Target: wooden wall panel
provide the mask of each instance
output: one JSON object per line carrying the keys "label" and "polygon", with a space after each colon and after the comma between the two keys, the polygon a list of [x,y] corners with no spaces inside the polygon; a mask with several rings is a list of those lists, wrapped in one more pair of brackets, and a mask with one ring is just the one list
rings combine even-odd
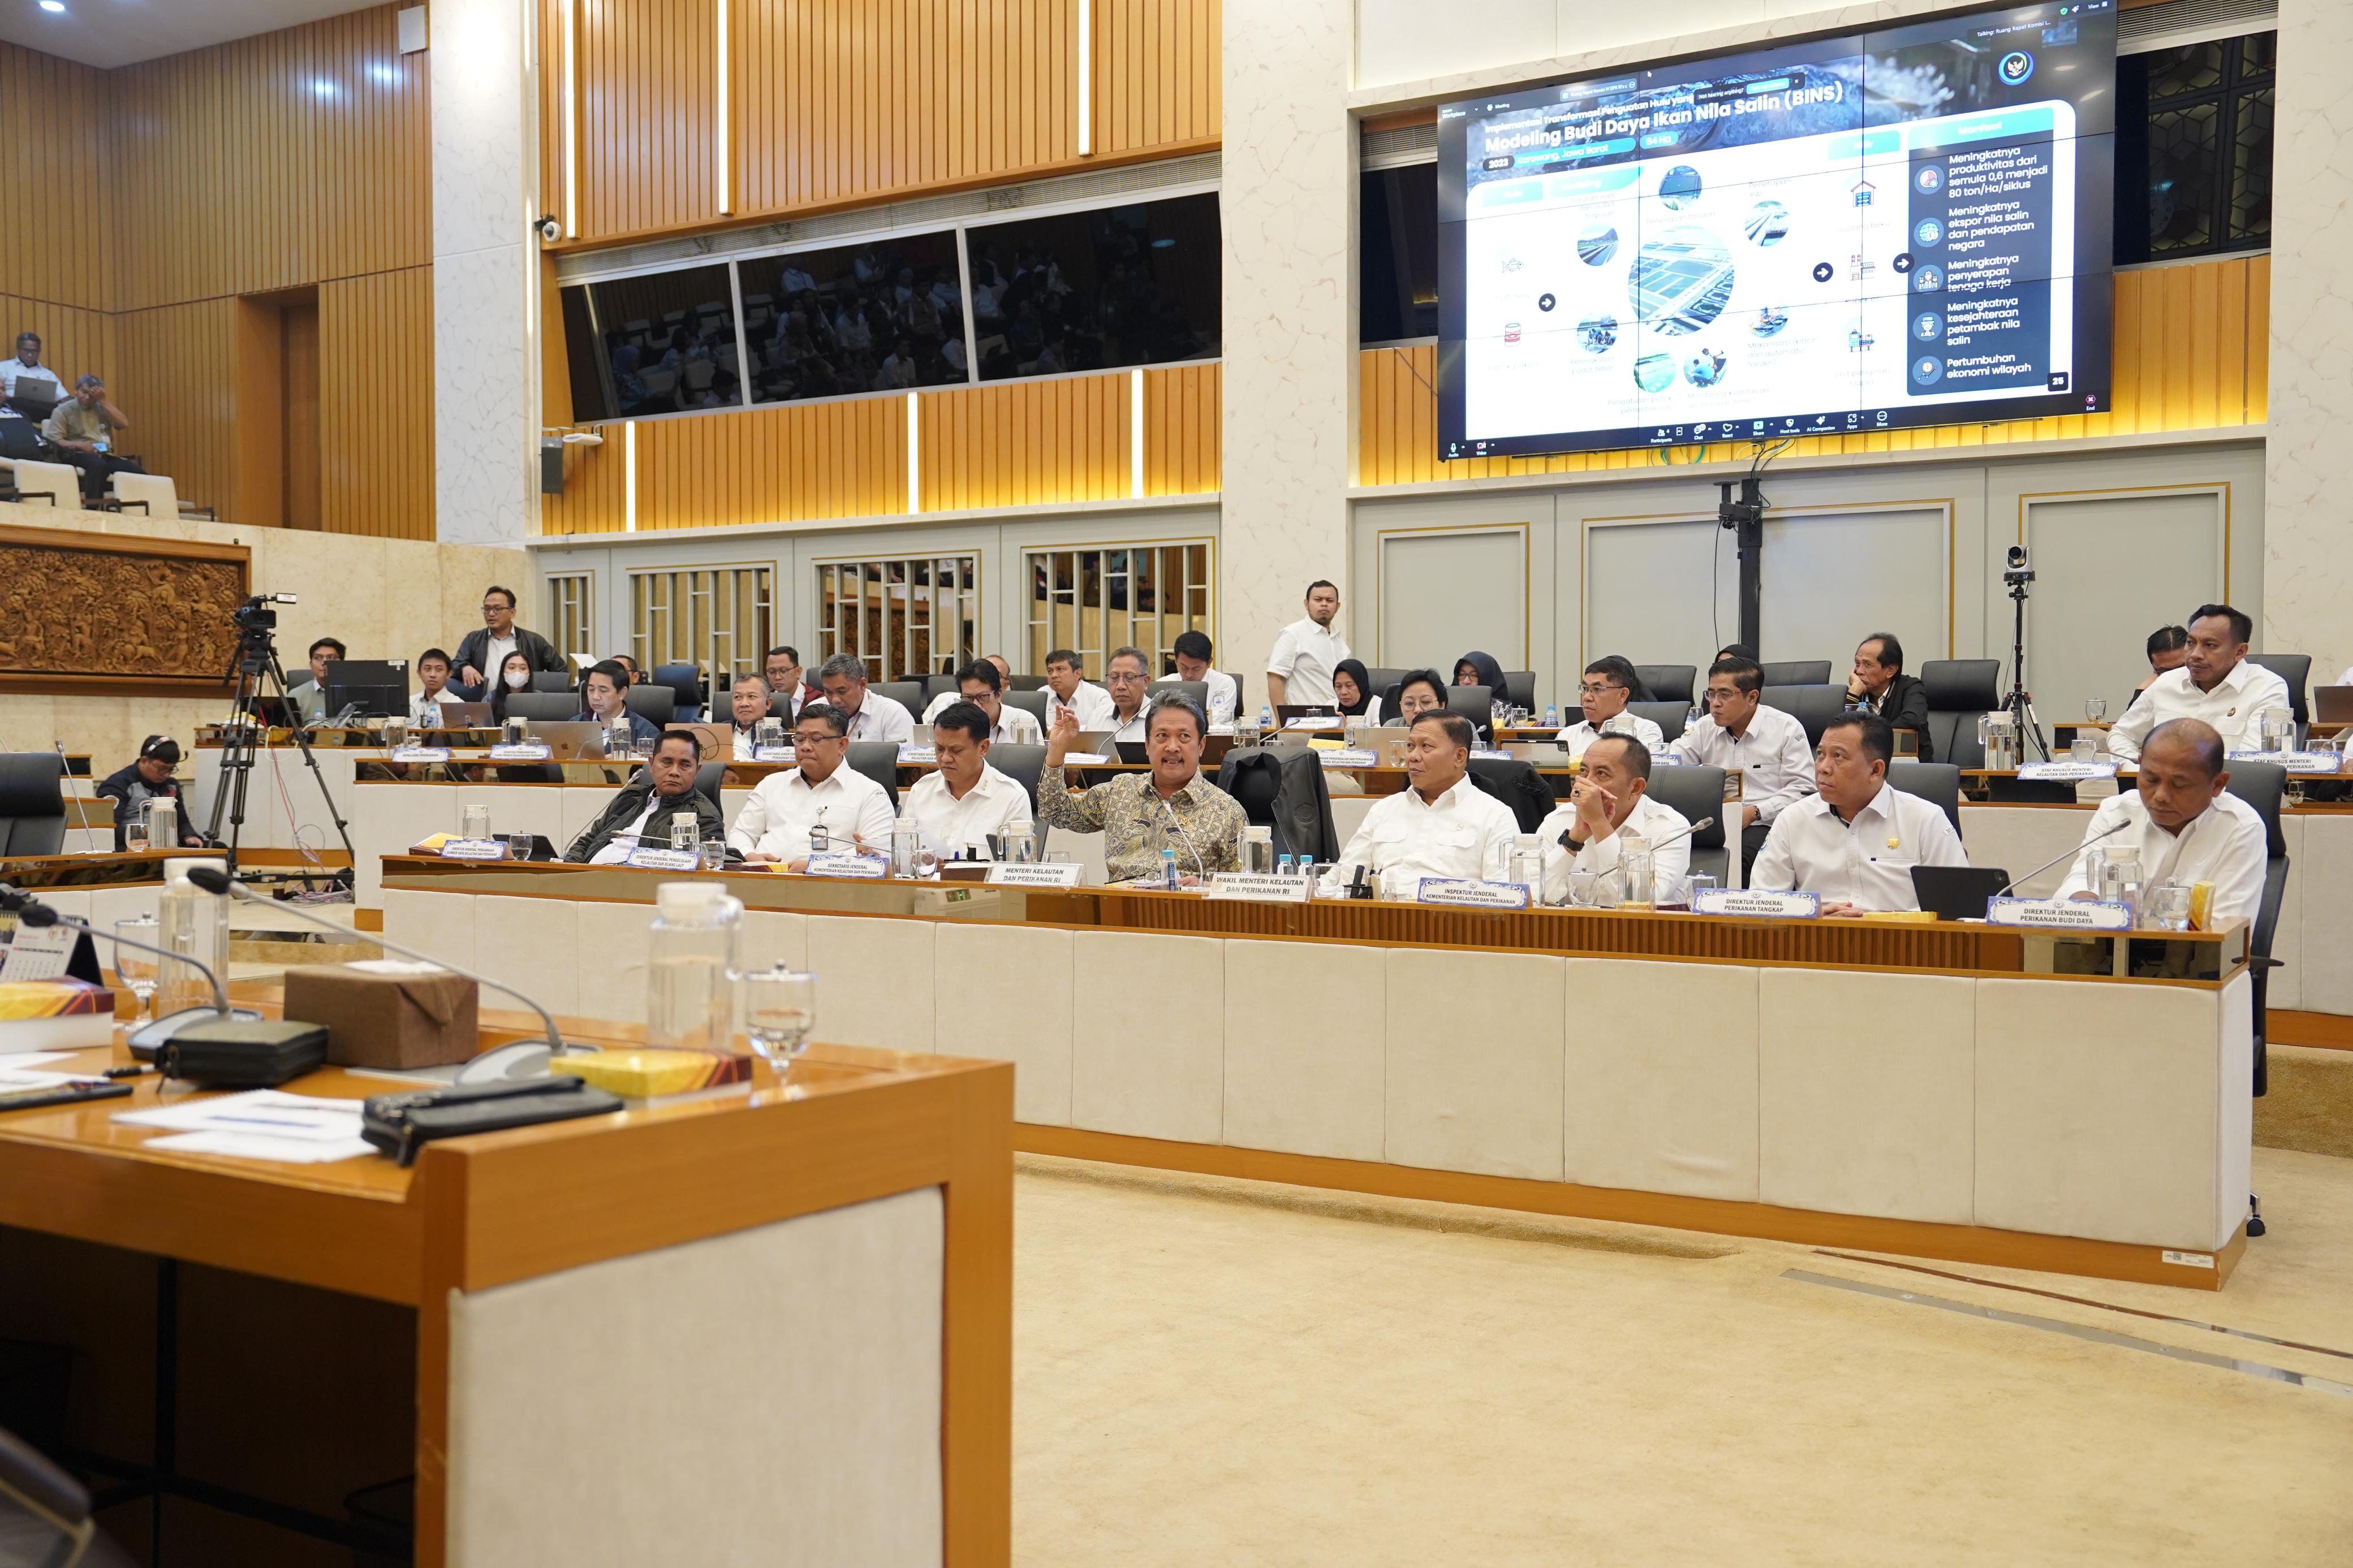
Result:
{"label": "wooden wall panel", "polygon": [[1004,384],[921,395],[920,451],[922,510],[926,511],[1122,499],[1131,494],[1129,373],[1117,373]]}
{"label": "wooden wall panel", "polygon": [[1118,155],[1217,141],[1221,132],[1220,0],[1082,0],[1094,5],[1092,38],[1093,149],[1095,155]]}
{"label": "wooden wall panel", "polygon": [[183,500],[227,508],[233,481],[233,300],[221,299],[124,313],[115,320],[118,366],[110,388],[132,426],[123,448],[142,457],[149,472],[170,475]]}
{"label": "wooden wall panel", "polygon": [[641,422],[638,426],[638,525],[640,531],[895,513],[905,510],[905,410],[902,397],[871,397]]}
{"label": "wooden wall panel", "polygon": [[324,283],[320,287],[322,518],[327,531],[428,541],[434,537],[432,268],[422,267]]}
{"label": "wooden wall panel", "polygon": [[111,305],[108,271],[111,262],[104,72],[0,42],[0,287],[10,296],[89,310],[103,310]]}
{"label": "wooden wall panel", "polygon": [[[1792,454],[1906,451],[2261,425],[2267,407],[2269,257],[2242,257],[2119,272],[2114,278],[2113,409],[2108,413],[1980,423],[1799,439]],[[1579,472],[1662,466],[1665,454],[1640,449],[1531,458],[1437,460],[1435,345],[1426,344],[1360,352],[1358,485],[1371,487],[1525,474]],[[1726,461],[1746,457],[1747,445],[1709,444],[1700,460]]]}
{"label": "wooden wall panel", "polygon": [[1214,363],[1145,372],[1145,454],[1144,489],[1148,496],[1215,492],[1221,487],[1221,365]]}
{"label": "wooden wall panel", "polygon": [[430,153],[426,56],[398,54],[394,4],[107,72],[111,117],[110,189],[120,246],[112,308],[123,310],[289,288],[430,263]]}
{"label": "wooden wall panel", "polygon": [[583,237],[640,234],[706,224],[719,216],[715,183],[716,7],[725,0],[578,0],[579,228]]}
{"label": "wooden wall panel", "polygon": [[618,423],[601,426],[602,446],[569,445],[565,451],[565,489],[561,496],[542,494],[539,533],[545,536],[623,532],[626,523],[624,426]]}

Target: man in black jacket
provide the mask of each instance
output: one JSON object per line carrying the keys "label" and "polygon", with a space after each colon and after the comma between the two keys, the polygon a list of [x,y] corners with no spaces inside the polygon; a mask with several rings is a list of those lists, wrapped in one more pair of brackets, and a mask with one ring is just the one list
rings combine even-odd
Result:
{"label": "man in black jacket", "polygon": [[142,816],[150,798],[166,798],[182,803],[178,825],[179,844],[151,846],[155,848],[203,847],[203,837],[186,819],[185,805],[173,772],[183,757],[178,745],[169,735],[146,736],[136,761],[110,775],[96,787],[95,795],[114,800],[113,847],[118,854],[125,849],[125,826]]}
{"label": "man in black jacket", "polygon": [[670,825],[675,816],[689,816],[698,823],[700,843],[723,840],[726,827],[716,804],[694,788],[700,763],[698,739],[690,731],[678,731],[663,733],[647,767],[622,788],[600,816],[565,849],[563,858],[567,862],[618,864],[637,847],[670,848]]}
{"label": "man in black jacket", "polygon": [[516,601],[512,590],[495,584],[485,591],[481,608],[484,626],[467,634],[456,649],[456,682],[467,689],[471,700],[487,700],[507,653],[522,652],[535,671],[569,675],[569,664],[544,637],[514,626]]}
{"label": "man in black jacket", "polygon": [[1927,726],[1928,709],[1923,681],[1903,673],[1904,652],[1899,640],[1891,633],[1873,633],[1858,646],[1847,693],[1849,709],[1869,711],[1884,719],[1893,728],[1911,730],[1917,737],[1917,762],[1927,763],[1934,761]]}

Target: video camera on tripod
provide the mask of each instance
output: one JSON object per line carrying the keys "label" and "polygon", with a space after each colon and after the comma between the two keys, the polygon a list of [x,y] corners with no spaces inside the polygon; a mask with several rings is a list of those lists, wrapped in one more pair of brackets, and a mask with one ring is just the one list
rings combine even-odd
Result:
{"label": "video camera on tripod", "polygon": [[2036,574],[2028,568],[2029,557],[2027,549],[2021,545],[2012,545],[2007,551],[2007,568],[2003,575],[2003,581],[2014,590],[2019,590],[2036,580]]}
{"label": "video camera on tripod", "polygon": [[[293,593],[249,595],[229,616],[237,634],[237,646],[223,676],[224,684],[234,686],[230,717],[224,729],[218,780],[204,837],[226,848],[229,873],[236,873],[251,772],[264,735],[255,717],[264,700],[273,700],[278,712],[291,716],[295,708],[275,646],[279,605],[298,603]],[[348,831],[311,748],[306,725],[292,723],[290,734],[316,781],[347,855],[353,851]],[[224,839],[220,823],[226,807],[230,822]],[[335,880],[348,880],[349,871],[337,871]]]}

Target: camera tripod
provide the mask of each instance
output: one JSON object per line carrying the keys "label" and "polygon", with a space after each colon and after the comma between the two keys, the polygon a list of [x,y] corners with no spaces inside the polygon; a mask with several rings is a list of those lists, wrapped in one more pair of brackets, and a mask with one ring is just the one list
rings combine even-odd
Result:
{"label": "camera tripod", "polygon": [[[268,628],[248,626],[239,619],[239,645],[223,676],[223,683],[235,682],[231,713],[225,729],[218,777],[205,832],[207,840],[225,847],[227,872],[235,877],[251,773],[264,734],[255,707],[264,697],[276,697],[281,711],[294,716],[283,669]],[[306,728],[298,722],[290,729],[305,764],[317,782],[329,816],[354,868],[357,864],[345,820],[342,817],[310,745]],[[348,870],[330,875],[330,884],[348,881],[353,873]],[[220,831],[224,805],[228,809],[229,831],[225,841]],[[307,868],[302,874],[306,890],[311,884]]]}
{"label": "camera tripod", "polygon": [[2043,737],[2024,682],[2025,633],[2024,623],[2029,584],[2037,575],[2031,571],[2023,569],[2023,550],[2012,549],[2013,568],[2004,574],[2014,605],[2014,628],[2011,688],[2000,707],[2011,714],[2018,738],[2020,761],[2026,760],[2029,744],[2043,762],[2051,761],[2051,752]]}

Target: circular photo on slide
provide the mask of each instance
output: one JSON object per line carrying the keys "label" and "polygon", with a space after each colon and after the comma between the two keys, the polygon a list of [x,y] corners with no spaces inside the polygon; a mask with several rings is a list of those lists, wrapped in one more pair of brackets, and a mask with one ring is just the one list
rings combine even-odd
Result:
{"label": "circular photo on slide", "polygon": [[1923,194],[1932,195],[1942,189],[1944,182],[1944,173],[1940,164],[1929,163],[1921,166],[1913,175],[1913,182],[1916,190]]}
{"label": "circular photo on slide", "polygon": [[1689,165],[1675,165],[1662,177],[1658,193],[1665,205],[1672,209],[1680,210],[1695,203],[1702,194],[1703,183],[1697,171]]}
{"label": "circular photo on slide", "polygon": [[1604,315],[1581,321],[1577,330],[1579,346],[1587,352],[1597,354],[1605,353],[1615,345],[1619,331],[1619,323],[1615,318]]}
{"label": "circular photo on slide", "polygon": [[1759,310],[1749,329],[1753,336],[1759,338],[1770,338],[1779,333],[1788,323],[1789,319],[1786,310],[1777,307],[1767,306]]}
{"label": "circular photo on slide", "polygon": [[1922,248],[1932,247],[1939,244],[1943,236],[1943,227],[1940,220],[1934,216],[1925,216],[1918,220],[1914,228],[1913,234],[1915,243]]}
{"label": "circular photo on slide", "polygon": [[1926,342],[1937,341],[1941,333],[1942,322],[1939,313],[1934,310],[1924,310],[1915,314],[1912,322],[1912,331],[1916,340]]}
{"label": "circular photo on slide", "polygon": [[1642,244],[1630,270],[1629,293],[1638,321],[1667,335],[1696,332],[1714,322],[1724,311],[1736,279],[1729,248],[1709,230],[1693,226],[1681,226]]}
{"label": "circular photo on slide", "polygon": [[1940,359],[1930,355],[1924,355],[1915,360],[1911,367],[1911,376],[1915,383],[1923,386],[1932,385],[1941,379],[1943,366]]}
{"label": "circular photo on slide", "polygon": [[1580,232],[1577,243],[1577,253],[1580,260],[1588,265],[1600,267],[1613,259],[1619,248],[1619,235],[1614,226],[1605,224],[1594,224],[1587,226]]}
{"label": "circular photo on slide", "polygon": [[1702,347],[1685,359],[1683,368],[1683,378],[1696,388],[1711,388],[1721,380],[1727,362],[1725,353],[1710,348]]}
{"label": "circular photo on slide", "polygon": [[1676,372],[1672,357],[1665,353],[1653,353],[1639,358],[1633,368],[1633,374],[1639,388],[1645,393],[1658,394],[1666,390],[1673,384]]}
{"label": "circular photo on slide", "polygon": [[1751,210],[1746,222],[1746,232],[1749,240],[1761,247],[1769,247],[1786,237],[1789,222],[1789,211],[1784,205],[1777,201],[1767,200],[1757,203]]}
{"label": "circular photo on slide", "polygon": [[1913,274],[1913,287],[1915,290],[1925,294],[1936,292],[1941,289],[1943,276],[1941,268],[1933,265],[1924,265],[1915,268]]}

